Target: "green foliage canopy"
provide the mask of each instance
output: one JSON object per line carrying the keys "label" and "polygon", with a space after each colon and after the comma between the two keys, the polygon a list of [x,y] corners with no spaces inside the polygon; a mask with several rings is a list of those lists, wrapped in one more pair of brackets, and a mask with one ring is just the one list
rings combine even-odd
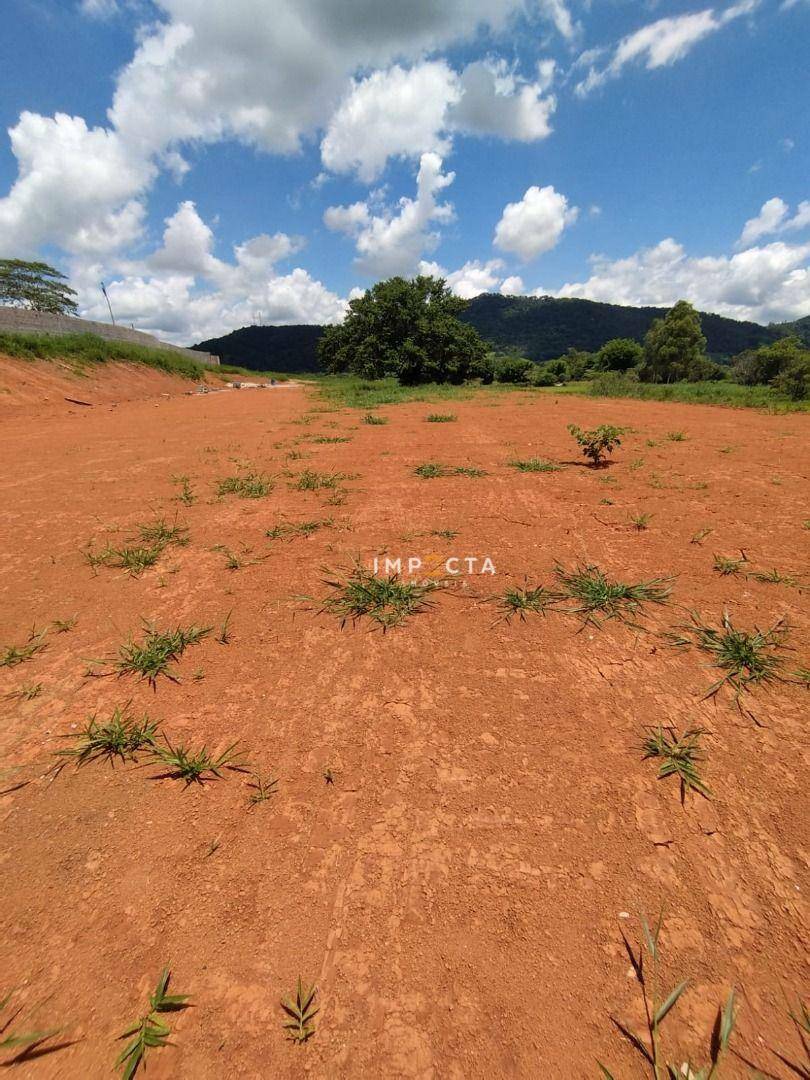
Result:
{"label": "green foliage canopy", "polygon": [[487,347],[474,329],[460,322],[457,317],[466,305],[465,301],[453,295],[443,278],[420,276],[409,280],[399,276],[377,283],[361,297],[351,301],[344,323],[326,330],[317,347],[324,370],[334,374],[349,373],[373,380],[394,375],[403,386],[427,383],[460,383],[470,376],[486,355]]}
{"label": "green foliage canopy", "polygon": [[75,314],[77,310],[76,293],[68,284],[64,275],[46,263],[25,261],[17,259],[0,259],[0,305],[22,307],[37,311],[59,314]]}
{"label": "green foliage canopy", "polygon": [[634,340],[629,338],[616,338],[610,340],[603,345],[597,355],[598,369],[624,372],[639,365],[643,356],[642,346]]}
{"label": "green foliage canopy", "polygon": [[645,336],[643,362],[640,374],[644,381],[660,383],[682,380],[695,381],[707,377],[707,371],[706,340],[702,332],[699,314],[689,302],[681,300],[674,305],[663,319],[656,319]]}

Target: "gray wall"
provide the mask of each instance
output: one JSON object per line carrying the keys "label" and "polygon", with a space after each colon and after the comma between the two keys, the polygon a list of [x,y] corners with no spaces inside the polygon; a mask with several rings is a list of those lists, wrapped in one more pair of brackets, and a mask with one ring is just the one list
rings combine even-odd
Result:
{"label": "gray wall", "polygon": [[108,340],[125,342],[146,347],[175,351],[199,363],[210,366],[219,365],[219,358],[209,354],[172,345],[161,341],[150,334],[120,326],[81,319],[72,316],[52,314],[24,309],[0,306],[0,331],[9,332],[49,334],[74,334],[91,333]]}

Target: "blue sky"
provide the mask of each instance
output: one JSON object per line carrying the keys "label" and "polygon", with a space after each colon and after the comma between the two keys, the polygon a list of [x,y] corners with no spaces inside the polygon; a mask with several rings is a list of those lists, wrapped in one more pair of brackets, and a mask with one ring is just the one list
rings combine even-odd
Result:
{"label": "blue sky", "polygon": [[704,309],[765,322],[810,314],[810,118],[807,83],[810,0],[746,0],[709,6],[675,0],[400,0],[396,5],[364,0],[5,0],[5,31],[0,47],[0,189],[0,256],[44,255],[68,272],[89,318],[105,314],[97,283],[104,278],[120,319],[184,342],[222,333],[249,322],[335,322],[352,293],[391,273],[441,272],[461,296],[485,291],[582,296],[620,303],[670,304],[683,295]]}

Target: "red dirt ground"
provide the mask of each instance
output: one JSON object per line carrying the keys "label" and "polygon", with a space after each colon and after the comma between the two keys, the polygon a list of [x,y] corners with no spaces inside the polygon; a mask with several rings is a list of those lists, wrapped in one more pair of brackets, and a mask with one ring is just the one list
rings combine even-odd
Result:
{"label": "red dirt ground", "polygon": [[[739,711],[729,691],[701,700],[716,676],[701,653],[671,648],[659,635],[694,609],[715,623],[725,607],[741,627],[790,620],[788,666],[810,667],[807,591],[713,572],[713,554],[747,554],[749,568],[808,573],[808,416],[549,395],[486,395],[448,405],[383,407],[387,426],[364,426],[356,410],[329,411],[311,388],[177,396],[189,384],[152,375],[136,393],[173,393],[89,409],[28,404],[3,418],[0,646],[23,644],[32,628],[77,615],[75,630],[48,634],[46,650],[0,675],[5,714],[0,737],[3,893],[0,903],[0,991],[18,986],[19,1028],[61,1026],[66,1047],[14,1066],[19,1077],[106,1078],[121,1046],[114,1039],[140,1011],[164,963],[194,1006],[172,1019],[172,1047],[151,1051],[147,1075],[155,1079],[233,1077],[596,1078],[598,1057],[621,1080],[649,1075],[609,1017],[640,1027],[640,1004],[620,930],[637,940],[639,915],[664,911],[662,984],[691,983],[663,1026],[669,1060],[706,1062],[715,1009],[736,985],[740,1015],[723,1077],[747,1077],[746,1058],[768,1075],[790,1076],[773,1052],[803,1060],[784,1000],[807,986],[807,688],[786,682],[753,691]],[[67,733],[127,702],[161,720],[170,738],[219,750],[236,740],[261,772],[279,778],[277,795],[254,807],[242,774],[187,789],[149,764],[50,769]],[[490,556],[498,573],[463,578],[425,612],[383,635],[315,613],[325,571],[382,555]],[[486,599],[511,584],[553,583],[553,565],[587,559],[625,581],[674,574],[672,603],[649,612],[643,634],[615,620],[597,630],[559,612],[505,623]],[[217,625],[232,610],[232,643],[207,639],[179,661],[180,682],[86,677],[94,658],[109,656],[149,618],[161,625]],[[708,728],[704,774],[714,800],[686,799],[635,749],[646,726],[660,723]],[[119,542],[145,520],[178,512],[191,537],[138,579],[84,561],[85,545]],[[279,1000],[300,975],[319,986],[316,1034],[304,1047],[285,1041]],[[608,470],[584,468],[565,428],[609,422],[633,427]],[[216,495],[216,482],[245,463],[276,477],[273,493],[256,501]],[[329,493],[291,490],[284,470],[354,473],[344,505],[326,505]],[[277,523],[325,517],[335,524],[305,539],[269,541],[264,532]],[[426,460],[482,467],[488,476],[420,480],[412,469]],[[506,465],[515,457],[543,456],[571,463],[559,473],[522,474]],[[188,508],[174,501],[176,475],[188,475],[199,500]],[[433,408],[457,413],[455,424],[424,423]],[[30,682],[44,685],[32,701],[6,696]],[[219,544],[242,557],[242,569],[228,571]],[[644,533],[626,524],[639,511],[653,515]],[[318,434],[349,436],[349,443],[316,444]],[[425,534],[458,529],[453,541]]]}

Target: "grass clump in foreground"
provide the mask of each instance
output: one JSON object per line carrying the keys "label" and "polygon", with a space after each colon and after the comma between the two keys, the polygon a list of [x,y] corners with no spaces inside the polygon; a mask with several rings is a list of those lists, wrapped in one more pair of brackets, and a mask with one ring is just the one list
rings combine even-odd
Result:
{"label": "grass clump in foreground", "polygon": [[161,1014],[179,1011],[185,1008],[190,995],[167,994],[170,977],[169,968],[164,968],[154,991],[149,997],[149,1009],[145,1014],[125,1029],[119,1038],[126,1039],[135,1036],[125,1047],[115,1062],[114,1068],[121,1069],[123,1080],[131,1080],[144,1060],[148,1049],[166,1047],[171,1032],[170,1028],[161,1019]]}
{"label": "grass clump in foreground", "polygon": [[[22,1008],[15,1008],[7,1019],[0,1018],[0,1052],[11,1050],[15,1052],[16,1056],[4,1064],[10,1065],[17,1061],[21,1062],[27,1053],[40,1043],[51,1038],[60,1033],[61,1029],[57,1028],[42,1030],[21,1031],[9,1030],[11,1025],[20,1014]],[[0,1012],[1,1014],[13,997],[15,991],[13,990],[0,999]]]}
{"label": "grass clump in foreground", "polygon": [[742,570],[747,561],[745,554],[741,552],[740,558],[729,557],[715,554],[713,562],[713,570],[723,576],[731,576],[739,574]]}
{"label": "grass clump in foreground", "polygon": [[677,776],[680,782],[681,803],[684,802],[687,789],[692,790],[706,798],[711,798],[711,791],[704,783],[699,773],[699,764],[704,758],[700,745],[700,739],[705,732],[698,728],[688,730],[678,737],[673,728],[659,728],[649,729],[649,733],[642,742],[643,760],[654,759],[661,760],[657,779],[664,779],[670,776]]}
{"label": "grass clump in foreground", "polygon": [[189,646],[198,644],[211,633],[212,627],[178,627],[173,630],[160,631],[153,624],[145,623],[143,641],[139,643],[131,640],[120,646],[118,656],[102,663],[111,663],[114,672],[120,676],[134,674],[146,679],[154,689],[158,677],[162,675],[175,682],[180,681],[170,668],[171,663],[178,660]]}
{"label": "grass clump in foreground", "polygon": [[379,576],[359,566],[342,578],[325,579],[324,583],[333,591],[322,603],[319,613],[326,612],[340,618],[342,627],[348,621],[354,623],[363,618],[367,618],[373,623],[385,630],[402,622],[409,616],[425,610],[433,604],[429,599],[430,594],[443,586],[442,581],[410,582],[401,581],[399,575]]}
{"label": "grass clump in foreground", "polygon": [[6,667],[11,668],[31,660],[36,654],[44,650],[47,646],[46,638],[48,630],[46,628],[38,632],[32,628],[26,643],[20,646],[9,645],[0,650],[0,668]]}
{"label": "grass clump in foreground", "polygon": [[320,473],[308,469],[300,473],[291,487],[296,490],[305,491],[317,491],[323,489],[333,490],[338,488],[340,483],[351,478],[348,474],[338,472],[328,473]]}
{"label": "grass clump in foreground", "polygon": [[620,436],[624,433],[625,429],[611,425],[602,425],[592,430],[584,430],[573,424],[569,424],[567,429],[581,448],[584,456],[589,458],[593,467],[598,467],[603,464],[606,456],[612,454],[615,448],[621,444]]}
{"label": "grass clump in foreground", "polygon": [[[719,1008],[710,1040],[710,1063],[701,1069],[688,1060],[679,1065],[668,1061],[662,1048],[661,1028],[665,1019],[688,987],[689,980],[682,981],[665,995],[661,992],[658,975],[659,943],[662,920],[661,915],[654,930],[650,928],[646,920],[642,918],[643,942],[635,952],[622,931],[623,941],[637,981],[641,988],[647,1031],[646,1040],[611,1015],[611,1021],[622,1035],[644,1059],[654,1080],[714,1080],[720,1076],[720,1067],[729,1045],[736,1021],[735,1002],[735,990],[731,990],[724,1006]],[[601,1062],[597,1063],[605,1080],[614,1080],[613,1075]],[[648,976],[645,960],[645,948],[651,970]]]}
{"label": "grass clump in foreground", "polygon": [[139,537],[145,543],[158,544],[162,546],[172,545],[185,546],[189,543],[188,527],[178,524],[176,518],[172,524],[168,524],[164,518],[160,518],[139,526]]}
{"label": "grass clump in foreground", "polygon": [[205,745],[195,751],[182,744],[172,745],[164,735],[165,746],[156,744],[152,747],[152,762],[166,766],[170,777],[184,780],[187,787],[193,783],[201,784],[214,777],[222,779],[222,770],[226,768],[235,771],[243,771],[246,767],[244,762],[236,753],[237,742],[233,743],[217,756],[211,755]]}
{"label": "grass clump in foreground", "polygon": [[75,759],[78,766],[100,758],[113,762],[117,757],[123,761],[134,760],[140,750],[153,749],[160,722],[151,720],[145,713],[140,720],[130,715],[125,708],[116,707],[108,720],[100,722],[95,714],[89,717],[84,729],[65,737],[75,740],[75,746],[57,752],[57,756]]}
{"label": "grass clump in foreground", "polygon": [[507,464],[511,467],[521,472],[538,473],[548,473],[561,470],[565,467],[545,459],[533,457],[528,459],[520,459],[510,460]]}
{"label": "grass clump in foreground", "polygon": [[457,421],[457,415],[452,413],[431,413],[426,416],[426,422],[437,423],[444,423]]}
{"label": "grass clump in foreground", "polygon": [[517,616],[524,622],[527,611],[542,614],[560,598],[560,594],[547,589],[543,586],[529,587],[509,586],[504,593],[494,598],[502,615],[502,619],[508,622],[512,617]]}
{"label": "grass clump in foreground", "polygon": [[250,472],[248,473],[225,478],[218,482],[217,495],[235,494],[241,498],[257,499],[266,496],[273,488],[273,482],[267,476]]}
{"label": "grass clump in foreground", "polygon": [[434,462],[428,462],[416,467],[413,472],[421,478],[425,479],[434,478],[444,478],[456,475],[462,475],[473,478],[481,478],[488,474],[483,470],[472,467],[462,466],[453,467]]}
{"label": "grass clump in foreground", "polygon": [[681,647],[692,646],[709,655],[714,666],[726,673],[706,691],[705,697],[713,696],[727,683],[733,687],[738,698],[741,692],[750,690],[752,686],[785,680],[783,673],[784,658],[779,652],[788,633],[787,621],[782,617],[767,631],[758,630],[746,631],[735,628],[728,613],[724,611],[719,628],[702,623],[696,613],[691,613],[691,623],[681,626],[682,633],[669,635],[672,645]]}
{"label": "grass clump in foreground", "polygon": [[558,564],[554,569],[562,587],[561,595],[576,602],[576,606],[566,609],[569,613],[583,615],[585,623],[600,625],[600,615],[603,621],[614,617],[634,625],[628,617],[637,614],[645,604],[664,604],[671,593],[670,578],[657,578],[632,584],[612,581],[596,565],[584,564],[569,571]]}
{"label": "grass clump in foreground", "polygon": [[389,417],[381,416],[370,412],[363,415],[361,422],[368,425],[376,425],[378,426],[387,424],[389,421]]}
{"label": "grass clump in foreground", "polygon": [[281,1000],[281,1006],[287,1016],[283,1025],[288,1034],[288,1039],[303,1045],[314,1033],[312,1022],[319,1009],[313,1005],[318,990],[315,985],[305,989],[299,974],[295,995],[291,994]]}

